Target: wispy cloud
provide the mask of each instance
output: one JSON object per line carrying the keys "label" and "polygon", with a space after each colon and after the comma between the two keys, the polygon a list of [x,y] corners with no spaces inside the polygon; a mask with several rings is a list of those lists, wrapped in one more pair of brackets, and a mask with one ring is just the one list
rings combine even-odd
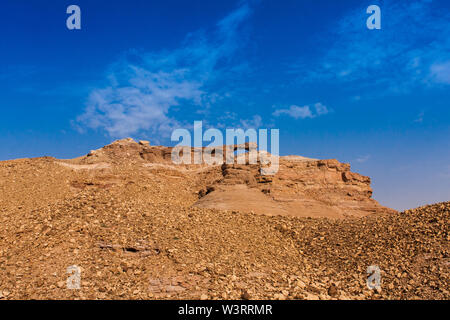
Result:
{"label": "wispy cloud", "polygon": [[242,72],[242,64],[233,60],[233,56],[241,44],[239,29],[251,13],[250,7],[245,3],[218,23],[212,31],[198,31],[187,35],[185,40],[181,47],[173,51],[142,53],[131,50],[112,66],[108,76],[110,84],[106,87],[93,90],[88,99],[85,111],[78,119],[79,123],[88,128],[105,130],[110,136],[117,137],[130,136],[144,131],[151,134],[160,136],[168,134],[173,128],[180,125],[181,120],[177,119],[176,108],[192,108],[197,111],[210,107],[221,95],[214,90],[214,84],[216,80],[226,78],[225,73]]}
{"label": "wispy cloud", "polygon": [[418,123],[422,123],[424,120],[425,113],[424,112],[420,112],[414,120],[414,122]]}
{"label": "wispy cloud", "polygon": [[354,160],[358,163],[364,163],[368,161],[371,157],[370,155],[363,155],[361,156],[360,156]]}
{"label": "wispy cloud", "polygon": [[382,13],[382,30],[368,30],[365,25],[368,16],[363,5],[341,19],[332,33],[331,48],[329,43],[323,45],[324,51],[312,65],[310,61],[303,61],[293,66],[293,71],[300,73],[304,70],[314,70],[302,73],[302,78],[304,82],[327,81],[334,83],[352,83],[349,87],[359,89],[363,86],[373,89],[378,88],[391,92],[403,93],[411,91],[414,87],[421,86],[450,85],[450,12],[433,10],[433,3],[429,0],[401,1],[390,1],[386,0],[381,7]]}
{"label": "wispy cloud", "polygon": [[254,115],[251,119],[241,119],[240,122],[240,126],[241,124],[242,128],[247,129],[251,128],[252,129],[257,129],[261,127],[262,125],[262,117],[258,115]]}
{"label": "wispy cloud", "polygon": [[431,78],[436,82],[446,84],[450,84],[450,60],[444,63],[436,63],[432,65],[430,69],[431,73]]}
{"label": "wispy cloud", "polygon": [[277,117],[283,115],[287,115],[295,119],[299,119],[314,118],[329,113],[329,109],[321,103],[316,103],[312,109],[309,105],[302,106],[292,105],[286,109],[278,109],[272,114]]}

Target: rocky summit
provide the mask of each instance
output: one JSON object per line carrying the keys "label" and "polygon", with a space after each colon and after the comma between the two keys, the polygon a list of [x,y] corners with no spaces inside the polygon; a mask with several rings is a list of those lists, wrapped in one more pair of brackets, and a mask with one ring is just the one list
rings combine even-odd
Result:
{"label": "rocky summit", "polygon": [[[62,160],[48,157],[0,162],[0,299],[337,299],[449,299],[449,223],[450,201],[401,212],[384,207],[373,199],[369,178],[351,171],[349,165],[333,160],[321,160],[295,156],[279,157],[279,172],[270,176],[261,174],[262,162],[249,161],[249,153],[235,155],[236,163],[211,165],[201,164],[173,164],[171,156],[173,148],[152,145],[148,142],[123,139],[76,159]],[[367,269],[371,266],[380,269],[380,287],[369,287]],[[79,289],[69,289],[73,266],[79,270]],[[225,146],[223,150],[243,148],[249,151],[250,145]],[[238,164],[238,157],[246,158]]]}

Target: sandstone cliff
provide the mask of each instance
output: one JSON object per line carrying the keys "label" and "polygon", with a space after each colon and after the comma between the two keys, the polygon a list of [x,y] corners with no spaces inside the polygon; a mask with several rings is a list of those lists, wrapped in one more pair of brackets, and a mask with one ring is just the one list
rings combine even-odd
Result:
{"label": "sandstone cliff", "polygon": [[[113,164],[138,163],[144,167],[175,172],[180,176],[193,181],[194,185],[191,191],[199,194],[199,200],[192,205],[200,207],[272,215],[280,215],[339,218],[364,216],[370,214],[394,211],[378,204],[372,197],[372,190],[370,186],[370,178],[350,171],[350,165],[334,160],[319,160],[296,156],[287,156],[279,158],[279,171],[274,175],[261,175],[262,164],[259,158],[251,163],[249,154],[235,155],[235,164],[211,165],[174,165],[171,159],[172,147],[152,146],[146,143],[137,143],[130,139],[123,139],[97,150],[91,151],[89,155],[75,160],[74,164],[109,165]],[[226,148],[234,152],[240,147],[248,151],[257,145],[248,144],[223,147],[223,157],[225,160]],[[237,164],[239,158],[245,157],[244,164]],[[194,148],[190,148],[191,158],[193,159]]]}

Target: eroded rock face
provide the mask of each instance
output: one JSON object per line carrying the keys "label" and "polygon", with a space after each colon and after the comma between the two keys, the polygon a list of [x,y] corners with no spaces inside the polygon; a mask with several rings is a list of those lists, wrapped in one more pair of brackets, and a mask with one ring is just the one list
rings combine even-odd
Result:
{"label": "eroded rock face", "polygon": [[[172,160],[173,147],[151,146],[146,143],[137,143],[131,139],[122,139],[97,150],[92,151],[85,157],[76,160],[82,165],[99,163],[126,164],[152,166],[156,169],[177,171],[181,178],[193,180],[196,190],[190,190],[198,193],[199,200],[192,205],[202,208],[218,209],[272,215],[282,215],[306,217],[325,217],[334,218],[361,217],[369,214],[394,211],[382,206],[372,198],[372,190],[370,186],[370,178],[350,171],[350,165],[333,159],[321,160],[297,156],[279,157],[279,170],[273,175],[261,175],[262,168],[267,168],[267,164],[262,165],[258,152],[252,153],[258,146],[254,143],[219,147],[223,161],[230,155],[234,158],[235,164],[185,164],[175,165]],[[214,156],[218,151],[211,148],[202,148],[203,153],[209,152]],[[190,148],[188,150],[193,163],[194,154],[198,149]],[[238,148],[249,152],[241,154],[234,154]]]}
{"label": "eroded rock face", "polygon": [[206,194],[194,205],[205,208],[217,208],[258,213],[263,214],[339,218],[364,216],[372,213],[391,212],[395,211],[379,205],[372,197],[372,190],[370,186],[370,178],[350,171],[350,165],[334,160],[317,160],[305,158],[280,157],[280,165],[278,173],[272,176],[260,175],[260,165],[231,165],[225,164],[221,166],[222,178],[205,187],[215,190]]}

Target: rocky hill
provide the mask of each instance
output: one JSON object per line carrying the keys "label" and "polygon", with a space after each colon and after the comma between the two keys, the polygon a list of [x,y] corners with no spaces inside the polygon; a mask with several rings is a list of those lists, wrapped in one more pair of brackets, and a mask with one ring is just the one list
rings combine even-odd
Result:
{"label": "rocky hill", "polygon": [[[146,142],[137,143],[130,139],[124,139],[100,149],[91,151],[88,155],[70,162],[61,162],[60,164],[74,168],[104,168],[113,165],[133,164],[153,171],[164,172],[192,181],[193,187],[188,191],[198,194],[199,200],[193,205],[202,208],[218,209],[261,214],[334,218],[359,217],[374,213],[393,212],[395,211],[382,206],[371,198],[370,178],[350,171],[350,166],[335,160],[319,160],[296,156],[287,156],[279,158],[279,171],[274,175],[261,175],[261,162],[257,160],[251,162],[248,154],[235,155],[235,164],[211,165],[174,165],[171,159],[172,147],[151,146]],[[240,146],[248,152],[256,144],[225,146],[222,150],[224,161],[227,147],[235,152]],[[244,158],[244,164],[238,164],[238,157]],[[190,148],[192,160],[194,149]]]}
{"label": "rocky hill", "polygon": [[[150,299],[154,298],[173,299],[410,299],[422,298],[449,299],[449,222],[450,203],[443,203],[399,213],[380,205],[371,198],[370,179],[350,171],[350,167],[335,160],[318,160],[294,156],[280,157],[280,171],[274,176],[260,175],[261,164],[193,165],[174,165],[171,160],[171,149],[125,138],[74,160],[60,160],[48,157],[0,162],[0,299]],[[75,265],[81,268],[81,288],[77,290],[66,289],[67,267]],[[376,265],[381,269],[381,290],[370,290],[367,286],[367,266]]]}

